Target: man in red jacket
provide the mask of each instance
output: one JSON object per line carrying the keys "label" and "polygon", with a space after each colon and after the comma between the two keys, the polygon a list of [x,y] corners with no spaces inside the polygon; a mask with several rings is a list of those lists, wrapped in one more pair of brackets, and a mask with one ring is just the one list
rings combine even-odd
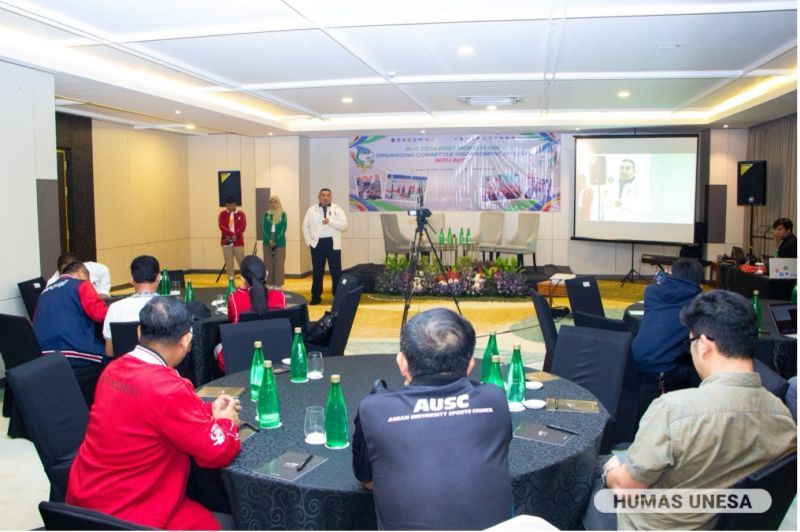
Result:
{"label": "man in red jacket", "polygon": [[191,325],[192,315],[184,304],[173,298],[156,296],[140,311],[140,345],[108,367],[99,380],[86,434],[70,472],[66,501],[70,504],[101,511],[116,517],[155,528],[181,530],[194,529],[215,530],[221,527],[211,512],[185,495],[192,457],[202,468],[219,468],[228,465],[239,452],[240,442],[237,429],[239,401],[224,394],[212,403],[205,403],[198,398],[191,383],[179,376],[175,369],[190,349],[192,338]]}
{"label": "man in red jacket", "polygon": [[218,218],[218,226],[221,232],[221,244],[225,261],[227,272],[229,279],[233,279],[235,274],[234,263],[234,256],[241,269],[241,263],[244,257],[244,242],[243,235],[247,224],[245,215],[243,211],[237,209],[237,203],[233,197],[228,197],[225,201],[226,209],[220,212]]}

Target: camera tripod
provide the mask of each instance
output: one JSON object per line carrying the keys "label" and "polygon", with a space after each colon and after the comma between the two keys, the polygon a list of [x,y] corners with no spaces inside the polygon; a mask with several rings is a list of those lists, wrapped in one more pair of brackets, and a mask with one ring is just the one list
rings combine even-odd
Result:
{"label": "camera tripod", "polygon": [[413,295],[414,281],[417,271],[419,261],[419,257],[423,242],[423,238],[427,239],[431,253],[435,259],[440,273],[445,278],[452,297],[459,314],[462,315],[457,297],[452,286],[447,279],[446,271],[442,263],[439,252],[435,248],[428,232],[426,226],[430,227],[427,220],[431,213],[428,209],[421,209],[416,211],[416,217],[417,225],[411,245],[409,257],[409,265],[407,271],[407,283],[404,298],[404,305],[401,326],[406,323]]}

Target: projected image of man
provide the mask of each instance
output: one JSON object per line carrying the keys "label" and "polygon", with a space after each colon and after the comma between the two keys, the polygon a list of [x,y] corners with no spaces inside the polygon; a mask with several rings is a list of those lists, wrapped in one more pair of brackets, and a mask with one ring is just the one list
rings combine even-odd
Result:
{"label": "projected image of man", "polygon": [[606,197],[610,204],[606,210],[607,214],[606,219],[610,221],[647,221],[647,209],[649,201],[646,189],[646,179],[638,178],[636,172],[636,164],[634,160],[625,158],[620,163],[618,178],[615,184],[612,179],[609,186],[610,190]]}

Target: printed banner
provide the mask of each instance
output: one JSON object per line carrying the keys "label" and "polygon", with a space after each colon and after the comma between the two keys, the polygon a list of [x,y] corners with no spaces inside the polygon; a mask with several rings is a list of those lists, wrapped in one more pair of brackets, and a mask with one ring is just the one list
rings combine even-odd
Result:
{"label": "printed banner", "polygon": [[560,135],[553,133],[532,133],[517,135],[491,134],[455,135],[376,136],[357,136],[350,141],[349,149],[350,211],[401,211],[423,205],[433,211],[471,211],[490,210],[513,211],[560,211]]}

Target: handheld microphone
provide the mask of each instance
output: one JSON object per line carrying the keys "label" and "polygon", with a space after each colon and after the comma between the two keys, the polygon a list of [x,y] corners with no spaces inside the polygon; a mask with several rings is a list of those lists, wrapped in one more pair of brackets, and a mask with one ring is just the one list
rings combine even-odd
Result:
{"label": "handheld microphone", "polygon": [[327,218],[327,206],[323,205],[322,207],[323,211],[323,218]]}

